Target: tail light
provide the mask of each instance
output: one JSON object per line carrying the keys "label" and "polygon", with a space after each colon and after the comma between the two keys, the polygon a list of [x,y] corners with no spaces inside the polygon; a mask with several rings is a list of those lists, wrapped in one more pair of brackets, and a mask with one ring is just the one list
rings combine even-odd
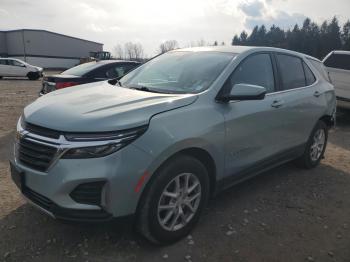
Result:
{"label": "tail light", "polygon": [[72,86],[78,85],[80,83],[74,82],[60,82],[56,83],[56,89],[60,89]]}

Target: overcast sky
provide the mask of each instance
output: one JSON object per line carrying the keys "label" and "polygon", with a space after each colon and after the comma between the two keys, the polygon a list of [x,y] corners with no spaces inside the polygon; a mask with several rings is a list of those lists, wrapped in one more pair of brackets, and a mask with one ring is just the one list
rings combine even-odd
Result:
{"label": "overcast sky", "polygon": [[159,45],[163,40],[176,39],[182,47],[188,45],[193,41],[204,40],[210,43],[217,41],[229,44],[234,34],[245,30],[250,31],[252,27],[263,23],[268,26],[275,24],[284,28],[288,28],[296,23],[301,23],[305,17],[309,17],[318,22],[329,19],[335,15],[343,22],[350,18],[350,0],[335,0],[331,1],[315,0],[54,0],[0,0],[0,30],[29,28],[34,29],[44,29],[104,43],[104,49],[113,52],[113,47],[119,43],[123,45],[126,41],[139,42],[143,45],[145,52],[148,56],[153,56],[157,51]]}

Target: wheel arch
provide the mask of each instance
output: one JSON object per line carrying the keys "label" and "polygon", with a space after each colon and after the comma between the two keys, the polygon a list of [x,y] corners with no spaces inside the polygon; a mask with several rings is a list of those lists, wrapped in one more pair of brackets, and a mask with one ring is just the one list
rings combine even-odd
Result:
{"label": "wheel arch", "polygon": [[197,147],[189,147],[191,148],[186,148],[178,151],[174,153],[163,161],[161,165],[158,166],[154,172],[152,172],[150,179],[148,179],[142,191],[137,204],[136,213],[137,214],[140,208],[142,200],[143,200],[148,192],[151,185],[157,175],[157,171],[159,170],[170,161],[180,155],[185,155],[193,157],[200,161],[206,168],[208,172],[210,185],[210,195],[212,196],[215,192],[216,186],[216,182],[217,168],[214,159],[207,150]]}
{"label": "wheel arch", "polygon": [[328,128],[332,128],[335,124],[335,120],[332,116],[328,115],[326,115],[322,116],[319,120],[319,121],[323,121],[327,126]]}

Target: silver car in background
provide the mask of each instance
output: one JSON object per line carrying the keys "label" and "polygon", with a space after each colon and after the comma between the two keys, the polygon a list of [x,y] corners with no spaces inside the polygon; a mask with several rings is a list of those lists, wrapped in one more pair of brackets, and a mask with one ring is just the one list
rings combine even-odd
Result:
{"label": "silver car in background", "polygon": [[149,240],[156,243],[171,243],[187,235],[197,222],[209,198],[224,189],[283,163],[294,160],[302,167],[312,168],[318,165],[323,156],[326,147],[328,132],[334,121],[336,101],[333,87],[324,75],[322,61],[299,53],[273,48],[237,47],[206,47],[175,50],[154,58],[125,76],[119,81],[115,80],[93,83],[53,92],[40,98],[25,108],[17,126],[17,138],[11,166],[12,177],[26,198],[38,208],[54,218],[79,221],[102,221],[134,215],[137,229]]}

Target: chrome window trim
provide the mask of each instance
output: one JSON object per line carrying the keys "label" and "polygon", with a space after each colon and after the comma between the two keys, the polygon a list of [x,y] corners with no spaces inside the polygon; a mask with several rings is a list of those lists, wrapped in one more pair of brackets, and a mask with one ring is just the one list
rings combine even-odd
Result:
{"label": "chrome window trim", "polygon": [[316,80],[312,85],[310,85],[302,87],[295,88],[284,90],[279,91],[270,93],[267,93],[266,96],[268,96],[272,95],[285,93],[293,91],[297,91],[309,88],[311,88],[319,83],[319,79],[317,77]]}
{"label": "chrome window trim", "polygon": [[[265,97],[275,95],[286,93],[288,93],[294,91],[298,91],[303,90],[309,88],[311,88],[317,85],[319,81],[316,77],[317,80],[311,85],[303,87],[296,88],[285,90],[278,91],[276,92],[268,93],[264,96],[267,96]],[[246,100],[237,101],[239,100],[233,100],[228,102],[231,103],[243,102]],[[263,101],[264,99],[262,100],[248,100],[251,101]]]}

